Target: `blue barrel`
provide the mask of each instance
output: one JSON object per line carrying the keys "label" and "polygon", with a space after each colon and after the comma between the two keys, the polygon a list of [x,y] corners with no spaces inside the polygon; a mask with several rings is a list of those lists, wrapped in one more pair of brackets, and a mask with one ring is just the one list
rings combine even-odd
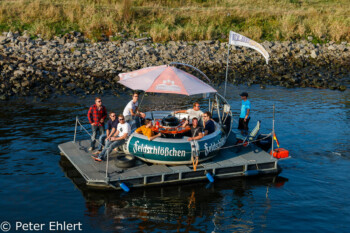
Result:
{"label": "blue barrel", "polygon": [[214,181],[214,180],[213,176],[209,173],[207,173],[206,176],[211,183],[215,182]]}
{"label": "blue barrel", "polygon": [[128,185],[123,184],[125,183],[120,183],[119,185],[125,192],[129,192],[131,190],[126,186]]}

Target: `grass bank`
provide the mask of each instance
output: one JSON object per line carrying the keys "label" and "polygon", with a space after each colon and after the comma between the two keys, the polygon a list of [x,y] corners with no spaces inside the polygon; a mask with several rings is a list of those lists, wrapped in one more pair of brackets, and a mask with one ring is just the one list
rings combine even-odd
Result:
{"label": "grass bank", "polygon": [[22,31],[26,30],[33,36],[39,34],[48,39],[56,35],[62,35],[71,31],[79,31],[92,40],[99,40],[103,34],[116,40],[120,39],[124,36],[131,37],[151,36],[154,42],[173,40],[211,40],[215,39],[227,40],[228,31],[233,30],[258,41],[269,40],[296,40],[312,36],[315,42],[322,42],[330,40],[339,42],[345,40],[350,41],[350,11],[349,0],[214,0],[1,0],[0,5],[0,31]]}

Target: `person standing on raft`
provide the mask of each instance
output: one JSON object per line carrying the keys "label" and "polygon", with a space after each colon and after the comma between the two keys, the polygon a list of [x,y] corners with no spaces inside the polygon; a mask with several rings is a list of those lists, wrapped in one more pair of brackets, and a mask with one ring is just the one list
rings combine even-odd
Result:
{"label": "person standing on raft", "polygon": [[242,100],[241,111],[239,121],[238,129],[241,130],[241,134],[245,136],[248,132],[248,126],[250,118],[250,113],[251,105],[249,100],[248,99],[248,93],[246,92],[242,92],[240,95]]}
{"label": "person standing on raft", "polygon": [[93,151],[95,149],[95,145],[97,134],[98,131],[100,136],[104,134],[104,120],[105,120],[107,116],[107,112],[106,107],[102,105],[102,101],[100,97],[96,97],[95,100],[95,104],[91,106],[87,114],[89,122],[91,125],[92,130],[91,143],[89,150],[89,151]]}

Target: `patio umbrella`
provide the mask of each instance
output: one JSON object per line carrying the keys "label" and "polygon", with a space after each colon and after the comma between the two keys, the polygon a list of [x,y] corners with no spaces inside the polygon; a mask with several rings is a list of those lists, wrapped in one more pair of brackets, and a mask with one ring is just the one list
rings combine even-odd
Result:
{"label": "patio umbrella", "polygon": [[149,67],[127,73],[123,73],[119,74],[120,79],[119,83],[131,89],[136,90],[142,90],[146,92],[163,93],[177,94],[186,95],[192,95],[204,93],[212,93],[217,92],[216,90],[196,77],[186,72],[175,67],[166,65],[158,66]]}

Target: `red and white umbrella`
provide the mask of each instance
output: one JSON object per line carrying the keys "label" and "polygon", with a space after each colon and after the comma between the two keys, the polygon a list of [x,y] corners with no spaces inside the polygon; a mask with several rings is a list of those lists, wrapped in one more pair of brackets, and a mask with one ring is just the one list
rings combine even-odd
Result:
{"label": "red and white umbrella", "polygon": [[196,77],[186,72],[175,67],[166,65],[158,66],[149,67],[127,73],[123,73],[119,74],[120,79],[119,83],[131,89],[136,90],[142,90],[146,92],[165,93],[187,95],[187,96],[204,93],[213,93],[217,92],[216,90]]}

